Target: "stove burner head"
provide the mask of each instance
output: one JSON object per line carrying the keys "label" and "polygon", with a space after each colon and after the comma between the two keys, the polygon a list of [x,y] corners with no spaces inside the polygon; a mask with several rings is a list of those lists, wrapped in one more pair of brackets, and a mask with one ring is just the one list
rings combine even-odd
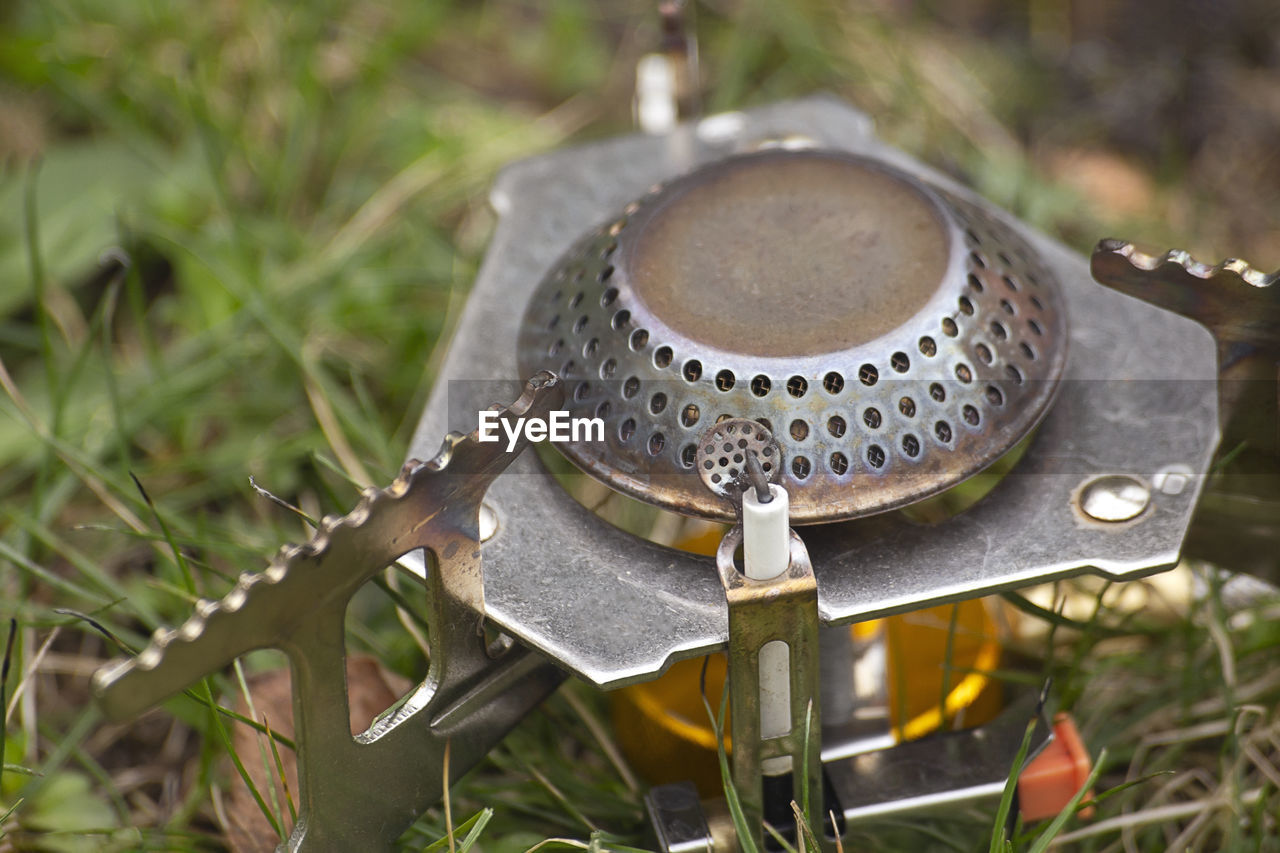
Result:
{"label": "stove burner head", "polygon": [[579,242],[560,260],[530,298],[520,334],[518,360],[523,374],[550,369],[566,380],[572,415],[603,418],[605,441],[558,444],[575,464],[619,491],[664,508],[708,518],[732,519],[731,504],[704,488],[695,469],[700,438],[713,422],[743,417],[766,425],[781,446],[793,524],[853,518],[903,506],[948,488],[987,466],[1027,435],[1046,411],[1064,367],[1066,334],[1058,283],[1024,238],[980,208],[874,160],[836,152],[776,150],[719,161],[657,188]]}

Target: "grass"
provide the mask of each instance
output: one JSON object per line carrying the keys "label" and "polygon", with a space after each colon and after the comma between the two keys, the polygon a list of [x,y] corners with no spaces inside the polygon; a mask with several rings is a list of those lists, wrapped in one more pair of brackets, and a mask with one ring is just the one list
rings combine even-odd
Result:
{"label": "grass", "polygon": [[[570,142],[627,130],[633,60],[655,37],[650,11],[619,3],[324,2],[301,7],[256,0],[217,4],[23,0],[0,11],[0,387],[0,616],[16,625],[8,668],[0,800],[0,844],[39,850],[217,849],[228,781],[225,730],[244,725],[209,708],[234,701],[239,679],[221,676],[132,727],[104,726],[86,693],[89,670],[117,650],[82,614],[134,649],[158,626],[182,621],[196,596],[217,596],[283,542],[307,539],[310,519],[353,506],[360,486],[388,482],[397,470],[447,335],[494,225],[484,192],[501,164]],[[1049,3],[1002,3],[1006,16],[983,16],[978,2],[942,20],[922,10],[716,1],[698,7],[698,27],[712,110],[829,89],[873,112],[884,135],[1082,250],[1107,232],[1174,244],[1194,234],[1207,257],[1241,252],[1262,266],[1280,261],[1265,224],[1277,212],[1231,188],[1270,186],[1265,157],[1208,158],[1176,120],[1135,135],[1078,99],[1101,91],[1121,58],[1109,53],[1087,74],[1057,74],[1063,53]],[[1055,679],[1093,748],[1108,750],[1099,791],[1147,778],[1099,802],[1095,820],[1053,828],[1072,849],[1277,849],[1275,815],[1280,815],[1275,604],[1227,609],[1218,575],[1206,573],[1201,595],[1158,616],[1135,610],[1122,589],[1064,583],[1027,623],[1048,627],[1019,651]],[[613,760],[601,697],[574,683],[530,717],[451,796],[450,820],[432,808],[401,841],[407,849],[611,849],[643,843],[639,788]],[[992,814],[962,811],[924,824],[858,828],[849,849],[981,849],[991,838]],[[374,590],[356,606],[348,641],[405,677],[422,675],[422,651],[398,620],[390,591]],[[268,787],[254,793],[277,825],[289,824],[290,795]],[[302,517],[256,494],[248,478],[300,508]],[[1242,147],[1258,135],[1231,117],[1225,131]],[[1083,614],[1058,612],[1083,592],[1097,605]],[[250,675],[271,660],[253,655],[244,662]],[[1014,836],[1016,849],[1040,849],[1036,840]],[[236,761],[276,763],[253,750]]]}

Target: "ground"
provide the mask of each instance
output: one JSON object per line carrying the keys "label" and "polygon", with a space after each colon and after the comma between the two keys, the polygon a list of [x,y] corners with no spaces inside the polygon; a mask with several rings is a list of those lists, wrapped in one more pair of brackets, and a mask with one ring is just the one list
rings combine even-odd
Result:
{"label": "ground", "polygon": [[[104,726],[87,693],[87,675],[118,648],[86,616],[135,649],[157,625],[180,623],[197,596],[219,596],[242,570],[259,568],[280,543],[308,538],[308,522],[253,491],[249,478],[313,518],[350,508],[363,485],[388,482],[398,468],[451,325],[494,225],[484,192],[502,164],[564,144],[629,130],[634,61],[657,40],[654,3],[330,1],[301,6],[256,0],[195,3],[18,0],[0,13],[0,493],[0,612],[15,627],[6,657],[2,844],[25,850],[216,849],[226,844],[218,813],[246,800],[211,714],[191,697],[130,726]],[[953,3],[706,0],[695,8],[708,110],[748,106],[825,88],[875,115],[881,135],[1084,252],[1101,236],[1128,236],[1160,249],[1180,245],[1211,261],[1236,254],[1267,270],[1280,266],[1280,21],[1267,0],[1173,1],[1158,11],[1136,0],[963,0]],[[1084,611],[1037,612],[1038,639],[1019,652],[1056,681],[1095,752],[1107,749],[1096,819],[1060,830],[1076,849],[1280,849],[1276,605],[1225,598],[1214,573],[1194,592],[1156,609],[1162,588],[1064,585],[1048,598]],[[486,819],[477,847],[519,851],[554,837],[571,846],[642,843],[639,793],[616,764],[601,697],[573,684],[519,728],[453,795],[451,818],[460,840],[471,815]],[[422,653],[385,595],[373,589],[351,616],[349,645],[383,661],[385,683],[421,674]],[[937,822],[879,827],[856,840],[866,849],[975,849],[992,844],[993,813],[965,812]],[[447,834],[444,810],[432,809],[402,841],[418,850]],[[227,704],[268,660],[255,658],[210,685]],[[287,826],[288,804],[266,785],[264,811]]]}

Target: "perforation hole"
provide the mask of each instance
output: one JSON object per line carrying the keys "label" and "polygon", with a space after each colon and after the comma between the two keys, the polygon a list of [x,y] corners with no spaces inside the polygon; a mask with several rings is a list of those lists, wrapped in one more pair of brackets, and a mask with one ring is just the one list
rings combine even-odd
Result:
{"label": "perforation hole", "polygon": [[986,364],[991,364],[993,360],[993,354],[989,347],[982,343],[975,344],[975,352],[979,360]]}
{"label": "perforation hole", "polygon": [[577,370],[577,365],[574,360],[570,359],[563,364],[560,373],[561,377],[565,378],[573,376]]}
{"label": "perforation hole", "polygon": [[1011,316],[1016,313],[1016,309],[1010,301],[1006,299],[1001,299],[999,303],[1001,308],[1008,314]]}
{"label": "perforation hole", "polygon": [[974,267],[981,269],[986,268],[987,264],[985,259],[979,252],[971,252],[969,258]]}
{"label": "perforation hole", "polygon": [[966,315],[973,315],[975,309],[972,302],[967,297],[961,296],[958,301],[959,310]]}
{"label": "perforation hole", "polygon": [[976,232],[972,229],[968,229],[964,232],[968,241],[975,245],[981,245],[982,241]]}
{"label": "perforation hole", "polygon": [[680,419],[683,427],[692,427],[697,423],[700,417],[700,411],[697,405],[690,403],[683,408]]}
{"label": "perforation hole", "polygon": [[651,435],[648,442],[648,451],[651,456],[655,456],[659,455],[665,446],[665,437],[662,433],[658,432]]}
{"label": "perforation hole", "polygon": [[869,406],[863,413],[863,420],[865,425],[870,429],[878,429],[882,423],[882,416],[878,409]]}
{"label": "perforation hole", "polygon": [[667,404],[667,396],[663,393],[659,392],[654,394],[650,400],[650,411],[654,414],[660,414],[665,408]]}
{"label": "perforation hole", "polygon": [[952,431],[950,425],[946,421],[940,420],[935,423],[934,428],[935,435],[939,441],[945,444],[950,443],[952,439]]}
{"label": "perforation hole", "polygon": [[628,418],[619,425],[619,437],[621,441],[625,443],[629,441],[635,433],[636,427],[635,419]]}
{"label": "perforation hole", "polygon": [[1023,376],[1020,370],[1015,365],[1008,365],[1005,370],[1006,376],[1016,384],[1022,384],[1023,380]]}
{"label": "perforation hole", "polygon": [[680,454],[680,458],[682,466],[687,469],[693,468],[696,460],[697,447],[691,444],[683,447]]}
{"label": "perforation hole", "polygon": [[559,314],[555,314],[548,322],[547,325],[547,330],[553,330],[558,324],[561,318]]}
{"label": "perforation hole", "polygon": [[600,253],[600,259],[605,260],[616,251],[618,244],[616,240],[611,241],[603,247]]}
{"label": "perforation hole", "polygon": [[1012,292],[1017,292],[1019,289],[1017,282],[1008,275],[1002,276],[1002,280],[1008,290]]}
{"label": "perforation hole", "polygon": [[809,431],[809,425],[804,419],[795,419],[790,423],[789,432],[794,441],[803,441],[808,437]]}
{"label": "perforation hole", "polygon": [[563,349],[566,343],[561,339],[560,339],[553,342],[548,348],[548,355],[552,357],[557,356]]}
{"label": "perforation hole", "polygon": [[998,321],[992,321],[989,327],[992,334],[997,340],[1006,340],[1008,337],[1008,330],[1003,324]]}
{"label": "perforation hole", "polygon": [[937,346],[935,341],[932,337],[924,336],[919,339],[918,346],[921,353],[927,357],[932,357],[936,355],[937,351]]}
{"label": "perforation hole", "polygon": [[948,337],[956,337],[958,333],[958,327],[955,321],[951,317],[946,317],[941,320],[941,325],[944,332]]}
{"label": "perforation hole", "polygon": [[696,382],[702,376],[702,366],[699,360],[690,360],[683,365],[682,374],[683,378],[689,382]]}
{"label": "perforation hole", "polygon": [[611,404],[607,400],[599,403],[595,411],[596,416],[602,419],[607,419],[611,413]]}
{"label": "perforation hole", "polygon": [[824,377],[823,382],[824,389],[829,393],[834,395],[839,393],[843,390],[844,384],[844,378],[840,373],[832,371],[827,373]]}
{"label": "perforation hole", "polygon": [[1003,252],[998,252],[997,256],[1001,263],[1006,266],[1010,266],[1012,262],[1008,255]]}
{"label": "perforation hole", "polygon": [[663,346],[654,351],[654,365],[660,369],[664,369],[670,365],[673,359],[673,353],[671,348],[667,346]]}
{"label": "perforation hole", "polygon": [[787,391],[789,395],[795,398],[801,398],[807,393],[808,387],[807,381],[802,377],[797,375],[789,378],[786,385]]}
{"label": "perforation hole", "polygon": [[1029,298],[1031,303],[1037,310],[1042,311],[1044,310],[1044,306],[1038,296],[1033,295]]}
{"label": "perforation hole", "polygon": [[801,456],[796,456],[792,462],[792,472],[797,480],[803,480],[807,478],[811,471],[811,464],[807,457]]}
{"label": "perforation hole", "polygon": [[847,457],[843,453],[835,452],[830,456],[829,463],[832,472],[838,476],[845,474],[849,466]]}
{"label": "perforation hole", "polygon": [[599,340],[596,338],[591,338],[584,344],[582,352],[585,358],[592,358],[597,355],[599,348]]}
{"label": "perforation hole", "polygon": [[574,393],[574,398],[575,402],[581,402],[589,396],[591,389],[589,382],[581,382],[576,387]]}
{"label": "perforation hole", "polygon": [[984,290],[984,286],[980,280],[973,274],[969,274],[967,277],[967,284],[977,293],[982,293]]}
{"label": "perforation hole", "polygon": [[631,399],[637,394],[640,388],[640,381],[637,377],[633,376],[625,380],[622,391],[624,399]]}
{"label": "perforation hole", "polygon": [[891,357],[891,365],[894,370],[899,373],[904,373],[910,368],[910,362],[908,356],[902,352],[895,352]]}
{"label": "perforation hole", "polygon": [[866,455],[867,463],[874,469],[880,469],[884,464],[886,460],[886,455],[883,449],[878,445],[873,444],[868,447]]}
{"label": "perforation hole", "polygon": [[1038,336],[1043,336],[1043,329],[1039,323],[1039,322],[1034,319],[1030,319],[1026,322],[1033,333]]}
{"label": "perforation hole", "polygon": [[1002,406],[1004,402],[1004,397],[1000,389],[993,385],[988,385],[985,390],[985,395],[989,403],[995,406]]}
{"label": "perforation hole", "polygon": [[1035,360],[1036,354],[1033,348],[1026,342],[1020,342],[1019,348],[1024,357],[1025,357],[1029,360]]}
{"label": "perforation hole", "polygon": [[632,350],[637,352],[641,350],[647,345],[649,338],[649,334],[647,330],[643,329],[637,329],[630,335],[629,344]]}
{"label": "perforation hole", "polygon": [[956,377],[963,383],[968,383],[972,381],[972,372],[968,365],[961,363],[956,366],[955,371]]}
{"label": "perforation hole", "polygon": [[584,293],[578,291],[570,300],[568,304],[569,309],[576,308],[582,301],[584,297]]}
{"label": "perforation hole", "polygon": [[859,379],[863,385],[870,387],[876,384],[879,377],[877,368],[869,363],[862,365],[859,369]]}
{"label": "perforation hole", "polygon": [[900,413],[904,416],[909,418],[914,417],[916,410],[916,404],[912,398],[904,396],[899,401],[898,406]]}
{"label": "perforation hole", "polygon": [[978,409],[972,405],[966,404],[962,410],[962,415],[965,422],[971,426],[978,426],[980,422],[980,415]]}
{"label": "perforation hole", "polygon": [[614,330],[621,330],[627,324],[630,319],[630,311],[623,309],[615,313],[611,320],[611,325]]}
{"label": "perforation hole", "polygon": [[[757,420],[755,421],[765,427],[765,429],[772,433],[773,429],[772,423],[770,419],[763,417],[755,419]],[[765,449],[768,451],[768,448]]]}
{"label": "perforation hole", "polygon": [[724,392],[730,391],[735,386],[735,377],[733,372],[727,369],[719,371],[715,378],[715,384],[718,390]]}
{"label": "perforation hole", "polygon": [[916,458],[920,452],[920,441],[913,435],[908,435],[903,437],[901,444],[904,453],[911,458]]}
{"label": "perforation hole", "polygon": [[598,277],[598,282],[602,284],[610,280],[614,272],[614,267],[610,264],[602,270]]}
{"label": "perforation hole", "polygon": [[606,308],[610,307],[617,299],[619,292],[617,288],[611,287],[603,292],[600,298],[600,303],[601,307]]}
{"label": "perforation hole", "polygon": [[936,402],[944,402],[946,398],[946,393],[944,387],[939,383],[932,383],[929,388],[930,397]]}
{"label": "perforation hole", "polygon": [[758,397],[765,397],[769,392],[771,387],[771,383],[768,377],[763,375],[757,375],[751,380],[750,385],[751,392]]}
{"label": "perforation hole", "polygon": [[833,416],[828,419],[827,426],[828,432],[834,437],[838,438],[843,436],[848,428],[845,421],[841,416]]}
{"label": "perforation hole", "polygon": [[616,359],[610,358],[601,364],[600,371],[600,375],[602,379],[610,379],[615,375],[617,364]]}

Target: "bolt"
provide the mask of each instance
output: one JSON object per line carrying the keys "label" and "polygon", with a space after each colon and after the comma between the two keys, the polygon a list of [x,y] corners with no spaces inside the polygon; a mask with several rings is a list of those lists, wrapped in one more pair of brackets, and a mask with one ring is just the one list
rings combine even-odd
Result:
{"label": "bolt", "polygon": [[1140,515],[1150,503],[1151,492],[1141,481],[1129,475],[1107,475],[1096,478],[1084,485],[1077,497],[1079,507],[1084,514],[1097,521],[1114,523],[1132,520]]}

